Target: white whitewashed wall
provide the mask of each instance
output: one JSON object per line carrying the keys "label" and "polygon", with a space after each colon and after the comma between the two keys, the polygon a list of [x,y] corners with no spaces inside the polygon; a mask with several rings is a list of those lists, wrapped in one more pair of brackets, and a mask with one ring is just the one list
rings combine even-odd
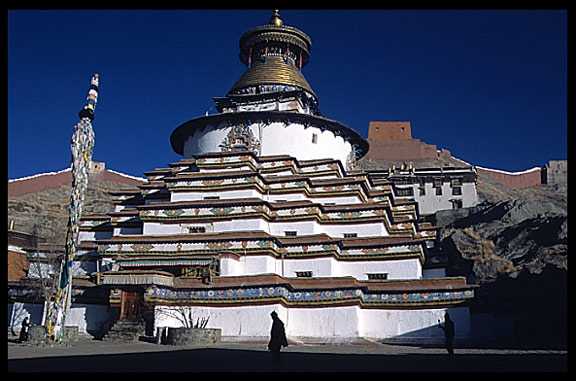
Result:
{"label": "white whitewashed wall", "polygon": [[[288,308],[278,304],[272,305],[259,305],[224,307],[187,307],[186,312],[190,311],[195,319],[210,317],[206,328],[221,328],[224,340],[240,336],[245,340],[269,340],[272,321],[269,313],[275,310],[284,324],[288,339],[296,341],[310,339],[322,340],[328,342],[347,342],[361,337],[375,341],[405,341],[442,342],[444,338],[443,330],[437,325],[444,322],[444,314],[448,311],[455,324],[456,340],[470,338],[470,322],[469,311],[467,307],[404,310],[366,309],[356,306],[309,308]],[[159,313],[157,309],[166,307],[156,307],[155,327],[181,327],[182,323],[164,313]]]}
{"label": "white whitewashed wall", "polygon": [[[249,126],[253,135],[260,143],[260,156],[277,155],[289,155],[301,160],[307,160],[331,158],[339,160],[345,164],[352,147],[350,143],[345,141],[343,137],[337,136],[329,130],[323,131],[316,127],[306,127],[298,123],[293,123],[287,126],[283,123],[273,122],[266,126],[260,123],[254,123]],[[226,123],[222,123],[218,126],[210,125],[188,137],[184,145],[183,158],[191,158],[196,155],[212,152],[221,152],[220,146],[232,128]],[[312,141],[314,133],[316,137],[316,144]]]}

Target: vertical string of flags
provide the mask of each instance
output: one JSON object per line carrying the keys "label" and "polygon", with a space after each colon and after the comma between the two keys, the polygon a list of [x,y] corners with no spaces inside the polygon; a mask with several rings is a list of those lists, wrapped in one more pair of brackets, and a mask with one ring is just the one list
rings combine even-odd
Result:
{"label": "vertical string of flags", "polygon": [[55,295],[49,306],[46,324],[48,335],[56,341],[60,341],[64,338],[66,316],[70,308],[72,293],[72,264],[77,251],[79,228],[79,222],[82,215],[84,200],[88,183],[88,176],[92,158],[94,142],[94,134],[91,123],[94,118],[94,112],[98,97],[99,75],[95,73],[92,78],[86,104],[79,114],[80,120],[74,128],[70,145],[71,151],[72,186],[70,200],[70,204],[68,208],[69,218],[66,237],[66,244],[64,256],[61,265],[58,283],[55,286]]}

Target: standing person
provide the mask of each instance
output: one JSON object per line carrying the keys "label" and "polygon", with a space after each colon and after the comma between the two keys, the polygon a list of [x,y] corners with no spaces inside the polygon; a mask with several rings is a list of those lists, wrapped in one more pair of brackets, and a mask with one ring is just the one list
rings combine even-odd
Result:
{"label": "standing person", "polygon": [[26,317],[22,322],[20,334],[19,339],[20,342],[27,341],[28,339],[28,328],[30,327],[30,323],[28,321],[28,317]]}
{"label": "standing person", "polygon": [[445,346],[450,356],[454,354],[453,345],[453,341],[455,334],[454,323],[450,318],[450,317],[449,313],[445,313],[445,321],[444,325],[439,325],[440,328],[444,330],[445,338]]}
{"label": "standing person", "polygon": [[268,345],[268,349],[272,352],[274,362],[280,362],[280,351],[281,347],[285,347],[289,345],[288,344],[285,334],[284,324],[278,317],[277,313],[274,311],[270,314],[273,321],[271,331],[271,338]]}

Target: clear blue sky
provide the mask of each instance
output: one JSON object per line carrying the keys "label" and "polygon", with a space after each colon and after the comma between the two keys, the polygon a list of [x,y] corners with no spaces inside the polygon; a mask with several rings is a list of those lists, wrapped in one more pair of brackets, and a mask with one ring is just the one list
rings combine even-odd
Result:
{"label": "clear blue sky", "polygon": [[[413,137],[449,150],[455,156],[476,165],[513,171],[544,165],[550,159],[567,159],[567,11],[529,11],[301,10],[279,10],[284,22],[307,33],[312,38],[311,61],[302,71],[319,98],[321,110],[326,117],[343,122],[366,136],[369,121],[411,121]],[[245,30],[268,22],[272,10],[98,11],[8,11],[8,179],[69,168],[70,158],[69,143],[79,110],[84,106],[92,74],[100,73],[100,92],[94,120],[95,143],[93,160],[106,162],[107,168],[137,176],[181,159],[170,147],[169,136],[183,122],[202,115],[213,105],[212,97],[225,95],[246,68],[238,59],[238,39]]]}

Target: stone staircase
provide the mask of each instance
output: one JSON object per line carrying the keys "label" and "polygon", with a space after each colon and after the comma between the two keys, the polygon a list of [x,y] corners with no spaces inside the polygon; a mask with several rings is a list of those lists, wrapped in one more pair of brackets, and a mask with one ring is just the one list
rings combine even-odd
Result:
{"label": "stone staircase", "polygon": [[140,337],[145,335],[146,326],[144,320],[139,319],[139,320],[123,319],[118,321],[112,326],[108,332],[103,338],[104,341],[138,341]]}

